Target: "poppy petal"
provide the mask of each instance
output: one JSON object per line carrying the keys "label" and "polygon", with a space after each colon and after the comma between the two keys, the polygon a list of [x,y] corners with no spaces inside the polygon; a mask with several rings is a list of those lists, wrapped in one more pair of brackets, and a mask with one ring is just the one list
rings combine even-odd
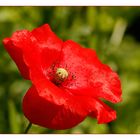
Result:
{"label": "poppy petal", "polygon": [[[26,61],[30,61],[32,64],[32,66],[36,68],[37,69],[42,69],[43,73],[47,76],[46,77],[48,76],[47,69],[52,66],[53,63],[56,63],[58,60],[60,56],[60,53],[62,45],[62,41],[58,38],[55,35],[47,25],[46,26],[40,27],[30,32],[28,30],[24,30],[18,31],[13,34],[11,38],[7,38],[3,40],[5,47],[17,65],[20,71],[24,78],[29,79],[29,72],[28,67],[23,57],[23,53],[27,52],[26,53],[28,56],[28,60]],[[37,36],[37,33],[41,33],[39,34],[42,35],[41,32],[41,31],[45,30],[47,35],[46,39],[43,43],[41,40],[42,39],[41,36]],[[36,62],[36,65],[34,66],[34,62]]]}
{"label": "poppy petal", "polygon": [[[52,64],[56,63],[59,59],[61,52],[60,54],[62,47],[63,41],[56,36],[54,32],[53,32],[48,24],[44,24],[44,25],[35,29],[31,32],[36,39],[37,39],[39,46],[42,51],[40,52],[42,53],[41,56],[42,65],[43,69],[47,70],[46,69],[51,65],[52,67]],[[47,60],[47,64],[46,62]]]}
{"label": "poppy petal", "polygon": [[23,54],[21,50],[16,46],[14,46],[11,40],[11,38],[5,38],[3,41],[3,43],[7,51],[11,57],[15,62],[22,76],[26,79],[30,79],[29,76],[29,72],[28,68],[25,63],[23,58]]}
{"label": "poppy petal", "polygon": [[110,122],[116,119],[116,111],[112,109],[104,103],[101,101],[97,99],[95,100],[97,101],[93,101],[97,104],[94,105],[95,109],[95,111],[91,112],[92,113],[88,116],[95,118],[97,118],[99,124],[106,123]]}
{"label": "poppy petal", "polygon": [[[70,96],[70,97],[65,104],[61,105],[57,105],[52,102],[48,101],[48,97],[46,93],[44,93],[44,97],[40,96],[40,93],[38,93],[35,87],[31,87],[25,95],[24,97],[22,107],[23,105],[23,111],[25,115],[32,123],[40,125],[48,128],[55,129],[67,129],[73,127],[83,121],[88,114],[91,117],[95,117],[98,119],[98,123],[106,123],[111,121],[115,119],[116,117],[116,112],[100,101],[93,98],[88,98],[77,96]],[[75,101],[80,101],[78,102]]]}
{"label": "poppy petal", "polygon": [[57,49],[55,50],[61,49],[62,41],[62,40],[58,38],[54,32],[53,32],[48,24],[44,24],[43,26],[36,28],[31,32],[32,34],[37,40],[40,45],[40,47],[45,48],[52,49],[50,50],[55,49],[53,50]]}
{"label": "poppy petal", "polygon": [[23,111],[25,115],[32,123],[40,125],[48,128],[55,129],[67,129],[73,127],[78,124],[85,119],[86,116],[81,114],[78,113],[80,112],[75,111],[75,109],[69,108],[69,103],[64,105],[57,105],[50,102],[45,98],[44,97],[42,98],[38,93],[35,87],[31,87],[25,95],[24,97],[22,107],[23,105]]}
{"label": "poppy petal", "polygon": [[[64,101],[65,103],[65,99],[67,96],[67,94],[63,95],[63,93],[61,89],[60,89],[55,85],[49,81],[48,80],[46,74],[45,76],[45,71],[46,70],[42,69],[42,62],[40,50],[38,46],[36,38],[28,31],[24,31],[24,35],[21,30],[20,32],[16,32],[12,37],[12,44],[13,42],[14,46],[18,46],[22,51],[24,60],[29,69],[30,77],[30,78],[32,82],[37,88],[38,92],[43,96],[42,92],[43,93],[47,92],[48,98],[48,100],[51,100],[53,98],[52,102],[56,103],[57,104],[63,104]],[[51,93],[46,91],[48,91],[49,90],[45,87],[50,87],[51,90],[53,94],[51,96]],[[22,46],[26,46],[27,47],[22,47]],[[55,57],[55,55],[51,56],[54,57]],[[18,36],[18,40],[17,38]]]}
{"label": "poppy petal", "polygon": [[77,93],[86,95],[90,95],[94,97],[104,98],[105,99],[110,101],[114,103],[121,101],[121,88],[120,81],[118,75],[114,72],[106,65],[101,63],[97,56],[96,55],[95,51],[91,50],[92,49],[83,48],[78,44],[70,40],[65,42],[64,41],[60,66],[62,67],[66,67],[66,68],[73,77],[73,74],[75,78],[72,78],[66,81],[63,85],[66,89],[70,90],[70,92],[77,94]]}

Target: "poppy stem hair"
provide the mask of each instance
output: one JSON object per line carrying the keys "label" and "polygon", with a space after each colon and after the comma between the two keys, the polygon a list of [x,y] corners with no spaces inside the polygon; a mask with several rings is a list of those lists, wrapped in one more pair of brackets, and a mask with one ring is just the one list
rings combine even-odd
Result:
{"label": "poppy stem hair", "polygon": [[30,121],[27,127],[24,132],[24,134],[27,134],[32,125],[32,123]]}

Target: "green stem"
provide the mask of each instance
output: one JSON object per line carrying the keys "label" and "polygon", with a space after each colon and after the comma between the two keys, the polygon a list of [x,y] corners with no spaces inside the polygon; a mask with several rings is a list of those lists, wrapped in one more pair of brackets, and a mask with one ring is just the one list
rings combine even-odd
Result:
{"label": "green stem", "polygon": [[25,130],[24,134],[27,134],[32,125],[32,123],[30,121],[26,129]]}

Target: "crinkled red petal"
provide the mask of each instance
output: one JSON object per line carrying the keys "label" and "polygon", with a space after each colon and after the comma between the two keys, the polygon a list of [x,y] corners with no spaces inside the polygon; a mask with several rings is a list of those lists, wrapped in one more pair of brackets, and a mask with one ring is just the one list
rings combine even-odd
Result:
{"label": "crinkled red petal", "polygon": [[38,68],[42,69],[42,70],[47,77],[47,69],[53,64],[57,62],[60,56],[60,54],[62,46],[62,41],[51,31],[50,27],[46,24],[42,26],[38,28],[37,28],[31,32],[27,31],[29,30],[24,30],[18,31],[13,34],[11,38],[5,38],[3,41],[5,47],[10,55],[13,59],[17,65],[22,75],[25,79],[30,79],[29,76],[29,72],[28,67],[23,57],[24,50],[26,50],[27,53],[28,51],[28,58],[27,62],[30,58],[30,63],[32,60],[33,65],[38,69]]}
{"label": "crinkled red petal", "polygon": [[[41,57],[42,53],[40,53],[40,47],[38,46],[36,38],[28,31],[19,31],[14,33],[11,40],[14,46],[20,48],[23,54],[23,58],[26,65],[29,68],[30,78],[32,82],[37,88],[37,89],[41,95],[42,96],[44,96],[40,93],[44,93],[46,92],[48,96],[48,100],[51,100],[51,98],[54,98],[57,103],[55,104],[61,104],[63,99],[63,103],[65,100],[65,95],[63,95],[63,93],[61,89],[60,89],[52,83],[51,82],[47,80],[47,76],[45,74],[45,69],[42,68],[42,61]],[[51,89],[52,87],[52,91],[51,94],[48,90],[48,94],[46,87],[48,87],[49,85]],[[54,55],[50,57],[56,57],[56,55]],[[53,99],[52,103],[54,101]],[[51,95],[52,94],[53,92],[53,95]],[[59,51],[58,53],[60,53]],[[53,88],[52,86],[53,84]],[[24,46],[26,47],[23,47]],[[46,62],[47,64],[47,61]]]}
{"label": "crinkled red petal", "polygon": [[68,73],[74,77],[66,81],[63,85],[66,89],[70,90],[70,92],[77,94],[82,94],[86,96],[89,96],[103,98],[110,101],[114,103],[122,101],[121,100],[121,86],[120,81],[118,75],[114,72],[106,65],[101,63],[97,56],[96,55],[95,51],[91,50],[92,49],[83,48],[78,44],[72,41],[66,41],[63,45],[62,55],[61,60],[60,66],[65,68],[70,72]]}
{"label": "crinkled red petal", "polygon": [[25,63],[23,58],[23,54],[21,50],[18,46],[14,46],[12,40],[11,42],[11,38],[5,38],[3,41],[3,43],[7,51],[15,62],[22,76],[26,79],[30,79],[29,76],[29,72],[28,68]]}
{"label": "crinkled red petal", "polygon": [[[109,122],[115,119],[116,117],[116,113],[110,108],[99,100],[92,98],[85,98],[83,95],[82,97],[78,96],[74,96],[69,94],[69,96],[68,100],[66,100],[65,104],[61,105],[57,105],[50,101],[48,101],[48,97],[47,93],[44,93],[43,97],[38,93],[35,87],[31,87],[28,91],[24,97],[23,102],[23,111],[25,115],[30,121],[31,122],[38,125],[53,129],[67,129],[75,126],[85,119],[85,118],[89,113],[89,116],[93,117],[93,113],[98,120],[98,123],[104,123]],[[63,94],[67,94],[67,91],[63,91]],[[51,89],[49,86],[48,92],[50,90],[51,93]]]}
{"label": "crinkled red petal", "polygon": [[57,37],[52,31],[48,24],[44,24],[44,25],[40,27],[35,29],[31,32],[32,34],[37,40],[41,53],[41,58],[42,68],[46,70],[49,67],[53,64],[57,62],[59,59],[61,53],[62,45],[63,44],[62,40]]}
{"label": "crinkled red petal", "polygon": [[96,111],[92,112],[91,113],[89,116],[95,118],[97,118],[99,124],[106,123],[110,122],[116,119],[116,111],[115,111],[108,106],[104,103],[101,101],[97,99],[96,100],[96,105],[94,106]]}
{"label": "crinkled red petal", "polygon": [[48,128],[55,129],[67,129],[73,127],[83,121],[86,116],[80,113],[82,112],[79,111],[75,111],[75,109],[69,107],[72,105],[68,104],[62,105],[57,105],[51,102],[49,102],[47,98],[44,98],[47,96],[40,96],[37,91],[34,87],[31,87],[24,97],[23,102],[23,111],[25,115],[32,123],[40,125]]}

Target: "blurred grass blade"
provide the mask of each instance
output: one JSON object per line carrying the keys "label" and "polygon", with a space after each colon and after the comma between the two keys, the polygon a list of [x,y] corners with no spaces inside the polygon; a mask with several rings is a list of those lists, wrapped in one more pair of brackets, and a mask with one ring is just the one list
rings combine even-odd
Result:
{"label": "blurred grass blade", "polygon": [[8,100],[8,104],[9,116],[10,127],[11,133],[20,133],[20,126],[19,121],[18,114],[16,110],[14,102],[12,100]]}
{"label": "blurred grass blade", "polygon": [[126,21],[122,19],[118,19],[116,23],[112,34],[110,40],[110,44],[112,44],[114,46],[119,46],[122,41],[125,31],[127,27],[127,22]]}

